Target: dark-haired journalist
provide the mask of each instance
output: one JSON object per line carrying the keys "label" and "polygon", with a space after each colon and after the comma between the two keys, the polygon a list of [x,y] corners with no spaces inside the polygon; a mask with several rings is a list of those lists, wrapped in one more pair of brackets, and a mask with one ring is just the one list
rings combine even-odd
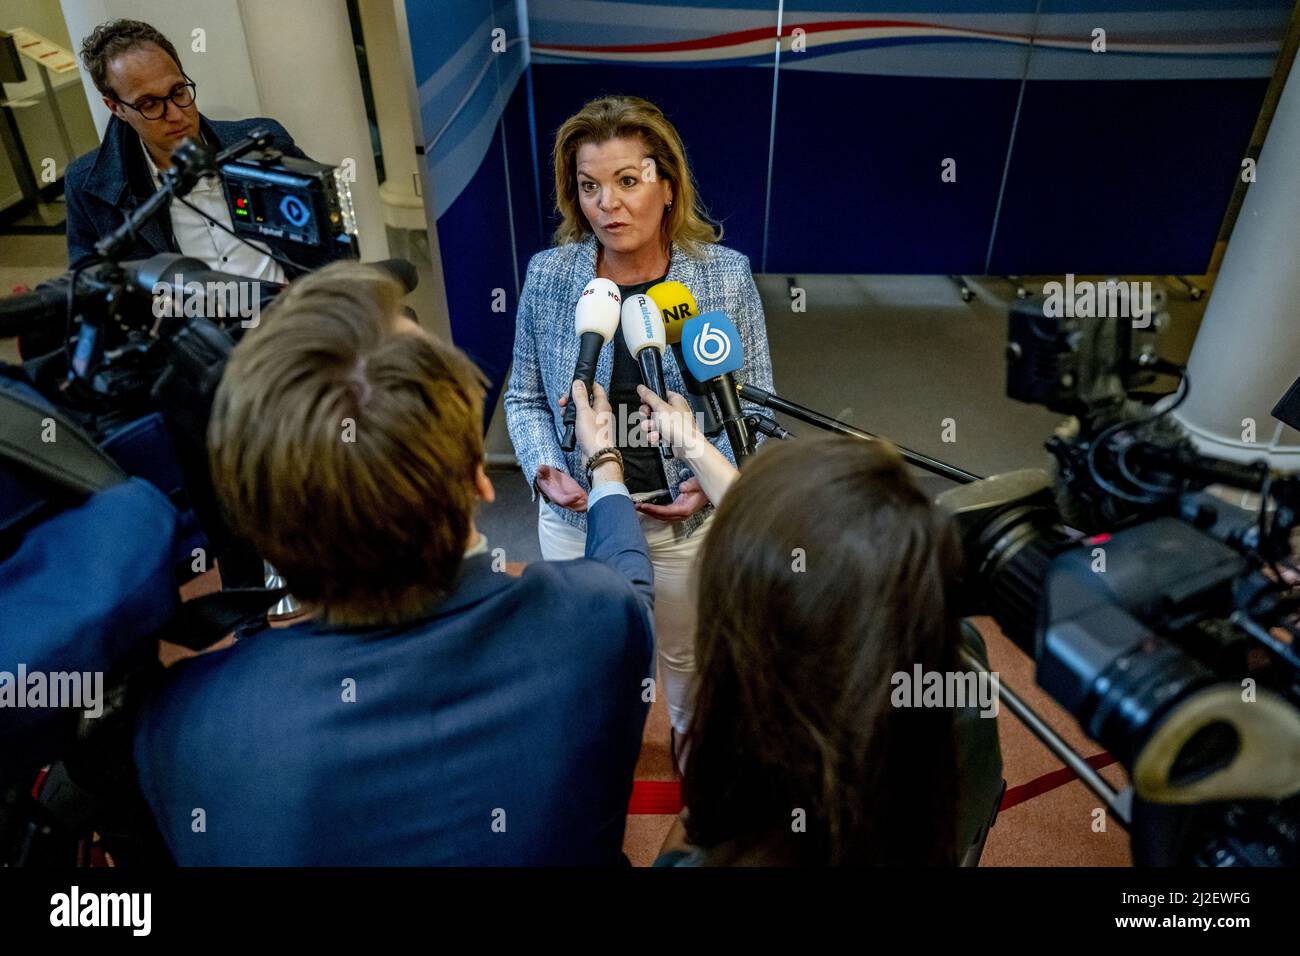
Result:
{"label": "dark-haired journalist", "polygon": [[957,614],[961,550],[950,519],[918,489],[899,453],[888,443],[833,436],[765,444],[742,474],[697,430],[687,401],[672,391],[667,403],[641,385],[642,431],[656,444],[662,436],[693,471],[718,513],[696,563],[698,696],[686,739],[682,818],[666,840],[659,866],[780,865],[945,865],[976,862],[1003,789],[996,714],[974,707],[899,708],[890,699],[891,676],[915,668],[943,674],[966,670],[957,657],[962,645],[987,666],[983,640]]}

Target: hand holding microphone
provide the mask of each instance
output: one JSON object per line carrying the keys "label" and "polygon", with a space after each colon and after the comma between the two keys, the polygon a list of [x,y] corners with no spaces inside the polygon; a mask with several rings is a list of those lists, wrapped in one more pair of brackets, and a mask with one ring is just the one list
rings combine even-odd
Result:
{"label": "hand holding microphone", "polygon": [[614,445],[613,411],[605,389],[597,382],[593,384],[590,398],[582,380],[575,380],[570,390],[574,400],[571,405],[576,409],[576,435],[577,445],[585,459],[591,458],[596,452]]}
{"label": "hand holding microphone", "polygon": [[[667,392],[663,377],[662,357],[666,346],[665,326],[659,306],[645,294],[630,296],[622,307],[621,327],[628,349],[637,360],[641,373],[643,385],[660,397],[666,400]],[[660,442],[662,457],[670,460],[673,456],[672,449],[668,444]]]}
{"label": "hand holding microphone", "polygon": [[755,443],[744,418],[733,373],[742,369],[744,364],[743,348],[739,332],[726,313],[713,311],[695,317],[686,322],[682,332],[683,355],[688,369],[717,402],[737,466],[755,452]]}
{"label": "hand holding microphone", "polygon": [[[585,459],[589,459],[598,451],[613,446],[613,412],[607,395],[600,383],[594,383],[590,397],[582,380],[576,378],[571,386],[570,394],[560,399],[561,407],[574,410],[576,444]],[[570,474],[547,465],[541,465],[538,471],[536,482],[539,490],[552,502],[580,513],[587,510],[587,493]],[[623,470],[621,464],[606,463],[597,467],[592,473],[593,488],[606,481],[623,481]]]}
{"label": "hand holding microphone", "polygon": [[[666,440],[672,445],[675,455],[687,462],[695,473],[694,477],[682,483],[679,497],[669,509],[689,506],[689,497],[700,491],[716,507],[739,472],[696,426],[690,406],[685,397],[670,391],[666,402],[642,385],[638,390],[643,402],[641,427],[652,441]],[[638,505],[638,510],[672,521],[673,516]],[[686,515],[699,509],[692,507]]]}
{"label": "hand holding microphone", "polygon": [[[592,388],[600,352],[605,342],[611,338],[619,326],[621,298],[617,285],[609,279],[595,278],[586,285],[575,308],[575,332],[580,340],[580,350],[573,378],[582,381],[589,394]],[[574,450],[576,439],[575,428],[577,403],[570,401],[564,404],[562,450],[567,452]]]}
{"label": "hand holding microphone", "polygon": [[639,426],[651,443],[670,445],[677,459],[688,459],[699,453],[700,446],[710,444],[695,423],[694,411],[685,396],[671,390],[667,392],[667,399],[661,398],[644,385],[638,385],[637,390],[643,404],[640,409],[642,416]]}

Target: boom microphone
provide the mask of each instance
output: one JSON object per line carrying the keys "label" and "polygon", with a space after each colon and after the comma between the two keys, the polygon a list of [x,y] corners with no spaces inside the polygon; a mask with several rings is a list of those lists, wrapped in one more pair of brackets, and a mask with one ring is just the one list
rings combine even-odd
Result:
{"label": "boom microphone", "polygon": [[[662,356],[666,346],[665,325],[659,308],[651,298],[643,293],[631,297],[623,303],[621,326],[629,350],[638,361],[643,384],[663,399],[667,400],[662,368]],[[661,440],[660,445],[661,453],[666,460],[673,457],[671,446]]]}
{"label": "boom microphone", "polygon": [[683,354],[688,368],[717,401],[732,450],[738,466],[755,451],[755,445],[741,410],[733,373],[741,369],[744,363],[743,348],[738,331],[726,314],[720,311],[712,311],[688,320],[683,328],[682,337]]}
{"label": "boom microphone", "polygon": [[[586,285],[575,308],[575,332],[580,340],[580,351],[572,380],[581,380],[590,398],[600,352],[605,342],[612,338],[619,325],[621,297],[617,284],[606,278],[595,278]],[[563,414],[564,432],[560,447],[567,452],[573,450],[576,444],[576,406],[571,393]]]}
{"label": "boom microphone", "polygon": [[712,438],[723,430],[705,389],[686,366],[681,344],[682,331],[686,322],[698,314],[698,304],[688,288],[682,283],[675,281],[666,281],[651,287],[647,294],[659,308],[664,322],[667,344],[672,349],[682,373],[687,392],[686,398],[701,424],[705,436]]}

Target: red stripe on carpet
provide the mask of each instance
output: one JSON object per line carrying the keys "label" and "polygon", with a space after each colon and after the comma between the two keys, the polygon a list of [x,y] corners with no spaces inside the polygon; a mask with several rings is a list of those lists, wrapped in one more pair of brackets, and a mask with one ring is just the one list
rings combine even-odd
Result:
{"label": "red stripe on carpet", "polygon": [[[629,814],[650,815],[678,814],[683,807],[680,780],[634,780],[627,811]],[[1007,810],[1077,779],[1077,774],[1071,769],[1064,767],[1045,774],[1026,783],[1007,789],[998,812]],[[1087,763],[1097,771],[1116,762],[1116,758],[1105,751],[1085,759]]]}
{"label": "red stripe on carpet", "polygon": [[677,814],[682,810],[681,786],[678,780],[634,780],[627,812],[631,814],[655,814],[660,815]]}
{"label": "red stripe on carpet", "polygon": [[[1004,796],[998,812],[1002,812],[1077,779],[1077,774],[1067,766],[1043,775],[1028,782],[1008,789]],[[1116,762],[1116,758],[1106,752],[1102,752],[1085,759],[1094,770],[1099,770]]]}

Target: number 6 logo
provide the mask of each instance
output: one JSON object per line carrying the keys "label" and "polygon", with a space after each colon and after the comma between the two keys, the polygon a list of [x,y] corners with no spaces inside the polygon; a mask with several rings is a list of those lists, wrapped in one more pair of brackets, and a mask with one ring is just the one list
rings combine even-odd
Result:
{"label": "number 6 logo", "polygon": [[730,354],[731,344],[729,337],[706,322],[692,345],[694,356],[701,364],[712,366],[718,365],[726,361]]}

